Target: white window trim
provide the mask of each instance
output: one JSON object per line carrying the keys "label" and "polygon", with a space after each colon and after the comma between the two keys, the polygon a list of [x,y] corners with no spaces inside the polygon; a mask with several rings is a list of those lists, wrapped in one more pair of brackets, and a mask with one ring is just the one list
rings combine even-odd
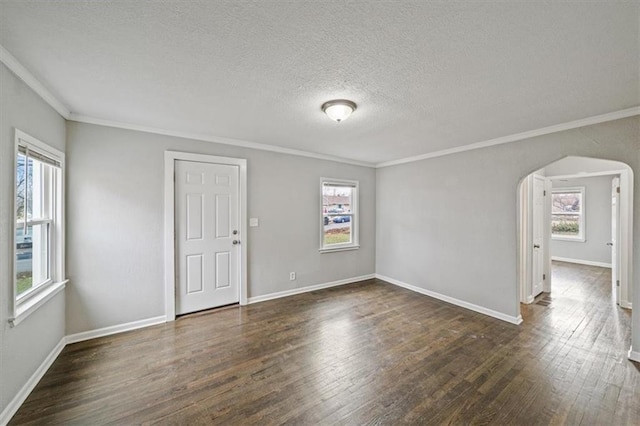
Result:
{"label": "white window trim", "polygon": [[[575,236],[554,235],[552,230],[551,235],[552,240],[578,242],[586,242],[586,208],[585,187],[559,187],[552,189],[552,195],[556,193],[570,193],[572,192],[581,194],[581,204],[579,229],[580,229],[579,235]],[[557,214],[552,211],[551,215]]]}
{"label": "white window trim", "polygon": [[[360,248],[359,241],[359,181],[342,179],[320,177],[319,196],[320,206],[319,210],[320,214],[319,222],[320,226],[319,240],[320,244],[319,252],[323,253],[327,253],[351,250],[356,250]],[[324,246],[324,215],[322,211],[323,201],[323,192],[324,184],[331,184],[349,186],[354,187],[354,193],[352,197],[351,213],[339,214],[335,216],[351,216],[352,240],[350,243],[335,244],[328,246]]]}
{"label": "white window trim", "polygon": [[[65,195],[64,191],[65,169],[65,154],[43,142],[15,128],[15,139],[13,165],[13,185],[12,192],[13,224],[14,230],[10,238],[13,249],[13,273],[12,314],[9,319],[11,326],[15,327],[63,289],[68,281],[65,277],[65,220],[64,211]],[[50,256],[51,264],[51,279],[36,290],[24,297],[17,298],[16,258],[15,225],[17,221],[17,211],[15,202],[16,196],[16,173],[18,149],[19,145],[26,146],[31,151],[35,151],[60,162],[60,169],[57,180],[55,178],[53,225],[50,235],[52,239]]]}

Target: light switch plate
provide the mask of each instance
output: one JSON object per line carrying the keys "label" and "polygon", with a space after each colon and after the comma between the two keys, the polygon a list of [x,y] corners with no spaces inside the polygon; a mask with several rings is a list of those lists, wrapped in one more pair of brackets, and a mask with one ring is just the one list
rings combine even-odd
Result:
{"label": "light switch plate", "polygon": [[252,227],[258,227],[259,225],[259,219],[257,218],[250,218],[249,222],[249,226]]}

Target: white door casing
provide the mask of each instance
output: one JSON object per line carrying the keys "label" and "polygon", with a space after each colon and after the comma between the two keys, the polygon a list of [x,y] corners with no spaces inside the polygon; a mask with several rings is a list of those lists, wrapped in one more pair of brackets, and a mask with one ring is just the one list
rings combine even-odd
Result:
{"label": "white door casing", "polygon": [[621,294],[620,279],[621,275],[620,266],[621,263],[619,258],[620,252],[620,228],[619,224],[620,220],[620,191],[620,178],[615,176],[612,180],[612,198],[611,205],[612,209],[611,226],[611,242],[609,243],[611,247],[612,283],[612,294],[614,295],[615,303],[620,305]]}
{"label": "white door casing", "polygon": [[545,258],[544,255],[545,226],[544,222],[545,218],[545,203],[544,196],[545,178],[534,174],[533,181],[532,202],[533,206],[532,219],[532,240],[533,248],[532,271],[532,296],[535,297],[543,291]]}
{"label": "white door casing", "polygon": [[[247,240],[246,233],[247,211],[247,161],[243,159],[172,151],[165,151],[165,200],[164,204],[165,218],[164,258],[165,272],[165,313],[167,321],[174,321],[177,312],[179,313],[232,303],[247,304]],[[223,197],[218,197],[218,204],[207,205],[206,199],[212,195],[201,189],[198,197],[198,190],[184,191],[191,194],[191,211],[187,212],[187,200],[183,198],[184,216],[179,212],[180,199],[176,196],[179,192],[179,175],[180,162],[198,163],[207,170],[194,170],[189,178],[189,186],[197,186],[194,182],[207,179],[207,173],[221,165],[221,170],[234,170],[233,176],[237,185],[237,202],[232,202],[232,196],[222,191]],[[180,297],[181,285],[186,295],[195,296],[202,292],[206,292],[207,281],[218,283],[213,293],[221,296],[216,298],[213,305],[200,305],[196,301],[192,306],[190,300],[184,307]],[[207,223],[217,242],[209,244],[198,240],[197,211],[201,203],[203,240],[208,235]],[[187,268],[181,268],[179,232],[181,218],[187,243],[186,234],[190,232],[189,244],[185,245],[185,249],[194,249],[193,253],[185,251],[182,261]],[[229,215],[209,217],[207,210],[216,209],[221,210],[228,195],[229,209],[233,203],[236,207],[235,214],[229,210]],[[228,219],[231,238],[224,237],[223,222]],[[225,187],[225,177],[218,178],[217,185],[214,178],[214,187]],[[204,248],[201,259],[195,248],[199,243]],[[180,283],[181,274],[185,280],[191,279],[190,289],[185,282]],[[190,212],[191,228],[187,228],[186,216]],[[213,260],[206,258],[209,252],[213,252]],[[232,298],[222,299],[225,294],[233,294]],[[222,265],[221,269],[215,270],[216,262]],[[202,278],[202,291],[197,283]],[[230,177],[228,185],[234,185]],[[186,276],[190,268],[191,278]],[[236,239],[239,243],[234,245],[232,241]],[[238,230],[237,234],[233,236],[233,230]],[[235,290],[228,290],[237,284]],[[223,266],[230,265],[228,270]],[[221,191],[213,189],[213,193]],[[190,296],[184,300],[195,298]],[[185,256],[192,256],[189,260]]]}
{"label": "white door casing", "polygon": [[531,236],[530,227],[531,219],[531,199],[530,195],[531,191],[531,181],[532,175],[528,175],[522,180],[518,186],[518,213],[517,217],[518,223],[518,245],[517,249],[518,259],[518,273],[519,303],[528,304],[534,302],[531,296],[531,252],[530,248]]}
{"label": "white door casing", "polygon": [[551,248],[551,235],[552,231],[551,227],[552,207],[552,180],[545,178],[545,183],[544,187],[545,193],[550,196],[544,195],[544,217],[543,222],[544,230],[543,228],[544,236],[543,242],[544,272],[543,270],[544,275],[543,292],[551,293],[552,281],[552,271]]}

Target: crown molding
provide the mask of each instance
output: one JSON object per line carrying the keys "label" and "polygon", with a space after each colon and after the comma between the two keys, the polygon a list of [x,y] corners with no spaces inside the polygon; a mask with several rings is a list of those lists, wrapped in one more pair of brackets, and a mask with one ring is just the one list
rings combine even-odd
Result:
{"label": "crown molding", "polygon": [[10,53],[0,44],[0,61],[29,87],[62,116],[66,119],[68,119],[70,115],[70,110],[59,100],[28,70]]}
{"label": "crown molding", "polygon": [[236,139],[164,129],[102,119],[73,113],[41,83],[38,79],[0,44],[0,61],[65,119],[85,123],[170,136],[191,139],[260,150],[342,163],[365,167],[382,168],[424,160],[517,141],[600,123],[640,115],[640,106],[633,107],[613,112],[524,132],[424,154],[383,162],[377,164],[317,153]]}
{"label": "crown molding", "polygon": [[424,160],[493,146],[503,144],[515,142],[535,137],[563,131],[620,119],[640,115],[640,106],[636,106],[629,108],[613,112],[559,124],[542,128],[474,143],[453,148],[437,151],[429,153],[380,163],[376,164],[375,168],[381,168]]}
{"label": "crown molding", "polygon": [[630,108],[546,127],[538,129],[492,139],[462,146],[375,164],[338,157],[294,149],[236,139],[171,130],[101,119],[74,113],[70,113],[67,119],[72,121],[163,135],[230,145],[285,154],[337,162],[365,167],[382,168],[424,160],[493,146],[515,142],[535,137],[625,118],[640,115],[640,105]]}
{"label": "crown molding", "polygon": [[68,120],[84,123],[117,128],[182,138],[210,142],[241,147],[284,154],[311,158],[336,162],[365,167],[374,168],[375,164],[338,157],[300,150],[253,142],[238,139],[219,137],[210,135],[171,130],[133,124],[101,119],[74,113],[71,113]]}
{"label": "crown molding", "polygon": [[364,162],[306,151],[235,139],[163,129],[102,119],[79,114],[73,113],[60,101],[2,45],[0,45],[0,61],[48,104],[67,120],[150,133],[217,143],[273,152],[336,162],[372,168],[376,166],[372,163]]}

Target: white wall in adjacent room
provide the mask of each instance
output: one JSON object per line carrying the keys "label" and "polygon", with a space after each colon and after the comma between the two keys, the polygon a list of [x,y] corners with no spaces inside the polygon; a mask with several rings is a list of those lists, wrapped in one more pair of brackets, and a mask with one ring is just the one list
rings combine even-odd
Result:
{"label": "white wall in adjacent room", "polygon": [[582,261],[593,262],[611,265],[611,249],[607,244],[611,239],[611,190],[612,176],[598,176],[576,179],[552,180],[553,188],[580,187],[585,187],[585,198],[584,202],[585,212],[585,241],[572,241],[551,239],[551,256]]}

